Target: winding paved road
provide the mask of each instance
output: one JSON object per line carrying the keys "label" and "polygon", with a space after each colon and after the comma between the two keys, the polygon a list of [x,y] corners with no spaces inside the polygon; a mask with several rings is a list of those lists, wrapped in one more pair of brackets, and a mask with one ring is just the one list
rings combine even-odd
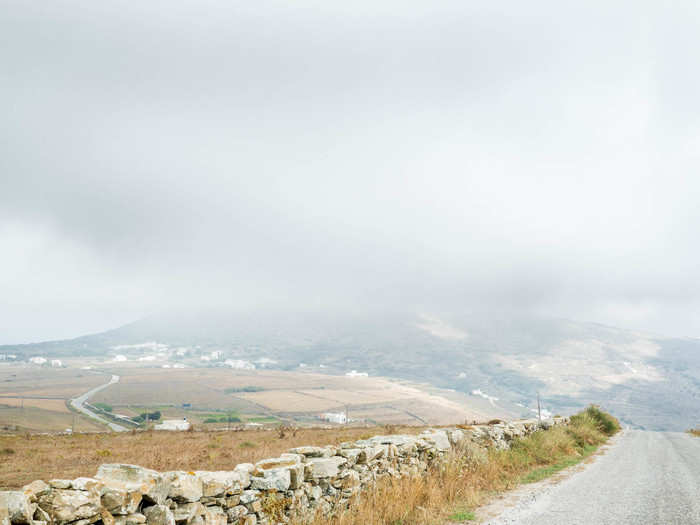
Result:
{"label": "winding paved road", "polygon": [[115,375],[112,375],[110,381],[104,384],[98,386],[92,389],[78,397],[70,400],[70,403],[72,407],[91,418],[109,426],[109,428],[115,431],[127,431],[128,429],[116,423],[110,421],[102,417],[88,409],[84,405],[91,396],[115,383],[119,382],[119,376]]}
{"label": "winding paved road", "polygon": [[580,472],[575,473],[560,483],[546,485],[529,494],[488,524],[497,525],[636,525],[642,524],[675,525],[700,524],[700,439],[683,433],[655,432],[626,430],[606,452]]}

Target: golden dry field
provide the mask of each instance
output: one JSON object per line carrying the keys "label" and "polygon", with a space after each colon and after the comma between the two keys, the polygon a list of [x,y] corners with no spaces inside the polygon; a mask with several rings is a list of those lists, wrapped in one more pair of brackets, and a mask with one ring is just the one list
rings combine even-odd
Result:
{"label": "golden dry field", "polygon": [[158,432],[154,431],[63,435],[0,435],[0,490],[17,488],[36,479],[69,478],[94,475],[100,464],[117,462],[136,464],[161,471],[172,470],[227,470],[242,462],[253,462],[278,455],[295,446],[336,444],[380,434],[399,432],[406,433],[418,433],[422,427],[340,427],[329,429],[309,428],[286,431],[282,438],[278,429],[234,432]]}
{"label": "golden dry field", "polygon": [[[191,414],[197,423],[196,413],[176,409],[186,403],[195,411],[233,411],[244,416],[257,417],[264,416],[303,421],[315,418],[325,412],[349,411],[350,417],[372,424],[394,423],[409,424],[446,424],[471,420],[481,420],[509,415],[478,398],[410,383],[394,381],[379,377],[348,377],[314,373],[265,370],[245,371],[217,368],[169,369],[124,367],[110,368],[109,372],[120,376],[120,381],[95,395],[92,401],[110,404],[121,413],[130,407],[156,407],[172,416],[184,417]],[[244,389],[258,390],[245,393]]]}
{"label": "golden dry field", "polygon": [[55,432],[73,428],[77,430],[107,430],[101,424],[68,409],[67,400],[108,381],[112,374],[119,376],[119,381],[98,392],[90,399],[90,403],[105,403],[111,406],[114,414],[135,416],[145,411],[160,411],[164,419],[186,418],[193,423],[212,429],[230,427],[227,421],[211,422],[231,414],[240,421],[272,424],[283,422],[304,426],[318,425],[322,414],[329,412],[346,412],[353,421],[364,425],[401,424],[425,425],[432,424],[451,424],[469,421],[513,416],[477,397],[409,382],[401,382],[379,377],[349,377],[299,371],[258,370],[244,371],[218,367],[206,368],[166,369],[156,366],[95,362],[93,370],[12,365],[0,367],[0,430],[19,432]]}
{"label": "golden dry field", "polygon": [[5,365],[0,367],[0,429],[24,432],[55,432],[73,428],[82,431],[103,430],[103,426],[81,416],[75,416],[68,408],[65,401],[107,381],[104,374],[72,368],[47,368],[23,365]]}

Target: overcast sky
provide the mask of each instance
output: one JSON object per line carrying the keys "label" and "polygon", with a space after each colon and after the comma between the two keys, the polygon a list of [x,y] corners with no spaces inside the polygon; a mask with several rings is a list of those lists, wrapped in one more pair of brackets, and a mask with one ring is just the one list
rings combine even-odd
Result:
{"label": "overcast sky", "polygon": [[700,9],[695,2],[640,2],[296,1],[38,2],[0,0],[0,344],[74,336],[115,326],[151,313],[188,306],[245,308],[406,308],[424,312],[489,307],[567,317],[675,335],[700,336],[700,69]]}

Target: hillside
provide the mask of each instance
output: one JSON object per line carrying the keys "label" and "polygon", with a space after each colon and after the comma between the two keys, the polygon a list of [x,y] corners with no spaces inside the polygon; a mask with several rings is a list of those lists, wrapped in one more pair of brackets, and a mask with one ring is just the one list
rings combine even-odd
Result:
{"label": "hillside", "polygon": [[367,374],[429,383],[438,387],[490,397],[495,404],[520,404],[524,416],[536,405],[536,394],[540,391],[545,408],[552,412],[569,412],[589,402],[601,402],[625,423],[639,428],[683,430],[700,420],[700,367],[700,341],[668,338],[594,324],[558,319],[504,316],[390,314],[386,315],[330,315],[324,314],[152,316],[151,317],[110,331],[66,341],[0,347],[0,353],[13,352],[26,358],[34,355],[67,356],[87,355],[106,356],[137,351],[127,346],[153,341],[197,355],[219,350],[223,358],[281,370],[304,370],[330,374],[344,374],[354,370]]}

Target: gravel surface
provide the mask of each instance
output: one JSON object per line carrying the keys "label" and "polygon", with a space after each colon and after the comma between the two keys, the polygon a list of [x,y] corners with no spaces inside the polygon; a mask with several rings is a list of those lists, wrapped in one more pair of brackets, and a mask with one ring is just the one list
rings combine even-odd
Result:
{"label": "gravel surface", "polygon": [[680,433],[627,430],[615,440],[615,444],[584,469],[556,484],[545,484],[526,494],[514,505],[487,523],[491,525],[631,525],[650,524],[677,525],[700,524],[700,438]]}

